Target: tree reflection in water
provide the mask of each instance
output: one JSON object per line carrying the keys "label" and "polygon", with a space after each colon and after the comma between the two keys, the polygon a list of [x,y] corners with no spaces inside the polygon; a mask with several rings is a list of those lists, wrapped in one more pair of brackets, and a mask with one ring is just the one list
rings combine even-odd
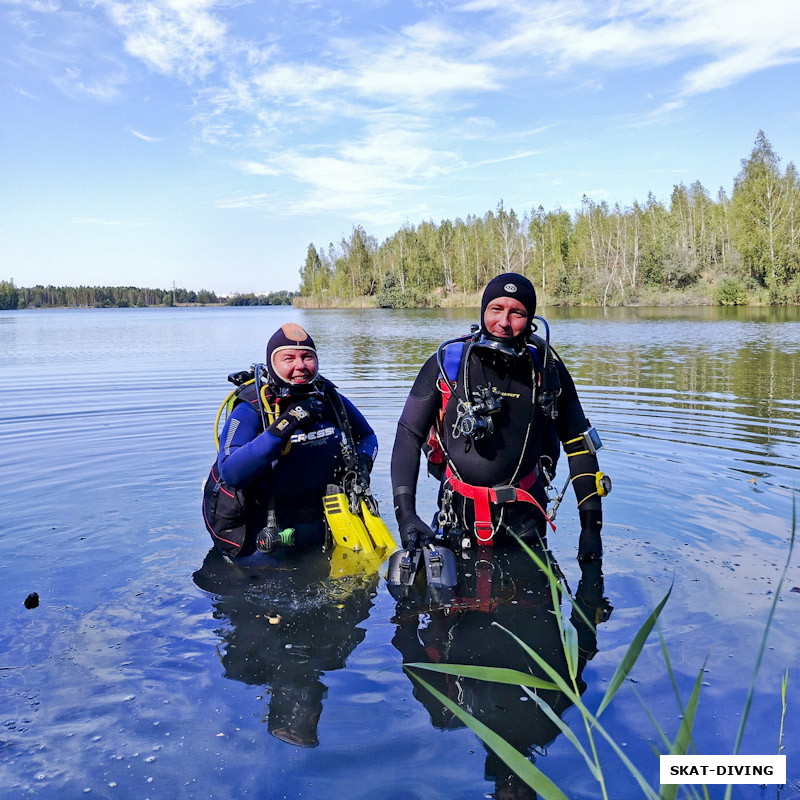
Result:
{"label": "tree reflection in water", "polygon": [[[517,635],[569,681],[569,674],[548,580],[526,553],[515,547],[503,548],[479,548],[461,562],[455,600],[443,606],[418,587],[396,604],[394,646],[401,652],[404,665],[415,662],[509,668],[525,672],[543,680],[550,679],[495,622]],[[545,754],[547,746],[558,736],[559,729],[520,687],[422,670],[426,681],[530,758]],[[576,682],[579,693],[585,692],[584,666],[597,653],[596,624],[607,619],[612,609],[603,595],[604,585],[601,564],[596,562],[581,566],[582,574],[575,597],[589,624],[573,608],[570,618],[578,633],[579,657]],[[536,798],[536,794],[487,747],[485,778],[495,784],[495,798]],[[441,730],[462,727],[463,723],[422,687],[413,681],[413,696],[427,708],[432,725]],[[571,704],[560,691],[538,689],[537,693],[561,717]],[[551,553],[546,553],[557,575],[561,574]]]}
{"label": "tree reflection in water", "polygon": [[302,559],[284,561],[283,566],[266,569],[248,568],[229,563],[213,548],[193,578],[198,587],[214,595],[214,617],[223,623],[217,631],[222,641],[220,651],[226,677],[251,685],[262,685],[271,696],[265,720],[270,734],[293,745],[315,748],[319,743],[317,729],[327,688],[320,679],[321,673],[343,668],[347,657],[364,638],[366,630],[358,625],[369,615],[378,581],[377,572],[330,580],[331,558],[323,553],[306,553]]}

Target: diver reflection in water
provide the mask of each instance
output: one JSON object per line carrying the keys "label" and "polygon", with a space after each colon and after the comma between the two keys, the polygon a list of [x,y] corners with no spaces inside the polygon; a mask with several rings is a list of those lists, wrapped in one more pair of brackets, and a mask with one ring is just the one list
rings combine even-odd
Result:
{"label": "diver reflection in water", "polygon": [[309,553],[290,568],[265,570],[233,565],[215,548],[208,553],[202,566],[193,576],[196,586],[214,595],[214,617],[221,622],[218,632],[222,640],[220,650],[225,677],[255,686],[263,686],[271,696],[266,720],[269,733],[285,742],[302,747],[314,747],[319,744],[317,728],[327,688],[320,679],[321,673],[343,668],[347,657],[364,638],[365,630],[358,625],[366,619],[372,605],[378,579],[377,572],[334,579],[329,578],[331,560],[323,553]]}
{"label": "diver reflection in water", "polygon": [[[454,600],[443,605],[419,584],[397,602],[393,643],[403,656],[403,663],[426,662],[502,667],[526,672],[544,680],[550,680],[509,635],[492,623],[496,622],[513,632],[569,681],[568,670],[555,615],[548,580],[526,553],[516,548],[480,548],[461,563]],[[505,739],[519,751],[528,756],[544,750],[557,736],[560,731],[520,687],[418,670],[418,675]],[[583,677],[584,665],[596,654],[596,625],[607,619],[612,609],[605,597],[600,561],[581,563],[581,578],[575,597],[587,620],[573,609],[570,619],[578,633],[579,651],[576,687],[582,695],[586,687]],[[487,749],[484,778],[495,783],[495,798],[536,798],[536,794],[491,751]],[[462,727],[462,723],[423,687],[414,682],[414,696],[428,709],[432,725],[439,729]],[[537,693],[560,716],[571,704],[559,691],[537,689]],[[557,576],[561,573],[551,553],[539,550],[540,558],[548,557]]]}

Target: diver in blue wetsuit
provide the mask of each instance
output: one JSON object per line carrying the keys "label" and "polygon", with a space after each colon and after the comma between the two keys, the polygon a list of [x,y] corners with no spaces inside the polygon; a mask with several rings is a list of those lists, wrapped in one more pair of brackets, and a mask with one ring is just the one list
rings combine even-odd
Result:
{"label": "diver in blue wetsuit", "polygon": [[[204,504],[205,520],[217,548],[239,560],[272,552],[276,533],[293,529],[292,552],[324,544],[326,533],[322,500],[329,484],[338,483],[346,469],[357,469],[361,483],[367,485],[377,450],[377,439],[371,426],[350,401],[338,393],[334,385],[319,374],[317,351],[311,336],[298,324],[288,323],[278,329],[268,342],[266,353],[267,384],[261,387],[258,381],[241,386],[220,438],[218,458],[207,483]],[[225,527],[215,524],[224,513],[216,503],[216,499],[237,504],[243,516],[242,524]]]}

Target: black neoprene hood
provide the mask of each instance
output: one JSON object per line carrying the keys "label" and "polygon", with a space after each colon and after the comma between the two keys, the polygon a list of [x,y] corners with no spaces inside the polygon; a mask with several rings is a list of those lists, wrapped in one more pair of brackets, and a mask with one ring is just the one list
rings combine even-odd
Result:
{"label": "black neoprene hood", "polygon": [[[536,293],[533,285],[527,278],[520,274],[511,272],[498,275],[489,282],[484,291],[481,302],[480,320],[481,332],[490,338],[495,339],[486,329],[484,321],[484,314],[490,302],[500,297],[508,297],[518,301],[526,308],[529,323],[532,322],[536,309]],[[527,330],[524,337],[516,337],[527,339]]]}

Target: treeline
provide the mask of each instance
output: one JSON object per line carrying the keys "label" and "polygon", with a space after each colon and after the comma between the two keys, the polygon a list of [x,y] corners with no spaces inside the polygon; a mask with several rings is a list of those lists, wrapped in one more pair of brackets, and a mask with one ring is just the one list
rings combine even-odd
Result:
{"label": "treeline", "polygon": [[448,303],[448,295],[477,293],[496,273],[518,271],[532,279],[544,304],[623,304],[657,302],[667,295],[689,302],[712,302],[729,305],[757,302],[800,303],[800,182],[794,163],[781,170],[780,159],[761,130],[749,158],[743,159],[730,196],[721,187],[714,199],[700,182],[676,185],[667,204],[649,194],[646,202],[624,207],[595,202],[584,195],[581,208],[572,214],[562,209],[547,211],[540,207],[520,215],[502,204],[482,217],[407,224],[380,244],[359,225],[337,246],[331,244],[326,252],[310,243],[301,273],[300,296],[320,305],[348,304],[366,296],[382,307],[410,307]]}
{"label": "treeline", "polygon": [[16,287],[12,281],[0,281],[0,309],[6,310],[32,308],[75,307],[92,307],[96,308],[129,307],[172,306],[178,304],[205,304],[222,302],[214,292],[205,290],[197,291],[182,289],[156,289],[127,286],[123,287],[51,286]]}
{"label": "treeline", "polygon": [[166,289],[156,289],[132,287],[77,287],[51,286],[17,287],[12,280],[1,280],[0,285],[0,310],[69,307],[116,308],[161,306],[222,304],[235,306],[250,305],[289,305],[296,293],[284,291],[274,292],[265,295],[237,294],[222,299],[212,291],[206,290],[195,291],[180,288]]}
{"label": "treeline", "polygon": [[227,299],[226,304],[236,306],[291,305],[296,293],[290,291],[282,290],[277,292],[271,292],[265,295],[256,295],[252,293],[244,294],[236,294]]}

